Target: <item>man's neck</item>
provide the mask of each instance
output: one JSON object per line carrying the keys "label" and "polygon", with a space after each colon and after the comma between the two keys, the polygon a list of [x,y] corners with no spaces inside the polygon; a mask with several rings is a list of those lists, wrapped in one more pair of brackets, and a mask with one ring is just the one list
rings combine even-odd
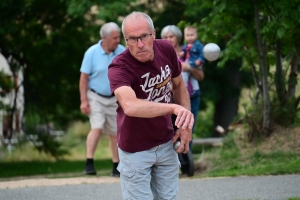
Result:
{"label": "man's neck", "polygon": [[109,55],[110,54],[114,51],[111,50],[107,48],[109,47],[105,44],[106,43],[102,41],[100,45],[101,45],[101,46],[105,52],[105,53]]}

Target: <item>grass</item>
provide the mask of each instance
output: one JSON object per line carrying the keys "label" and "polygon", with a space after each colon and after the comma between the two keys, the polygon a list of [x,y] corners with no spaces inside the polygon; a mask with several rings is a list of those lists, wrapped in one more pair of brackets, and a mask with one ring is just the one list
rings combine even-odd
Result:
{"label": "grass", "polygon": [[207,102],[206,105],[205,111],[202,111],[198,112],[198,113],[195,126],[195,131],[193,135],[193,136],[197,138],[201,138],[210,137],[211,135],[213,124],[213,111],[214,113],[213,103],[211,102]]}
{"label": "grass", "polygon": [[[241,128],[227,134],[222,147],[210,147],[194,146],[193,151],[195,158],[195,174],[193,178],[248,175],[250,176],[267,175],[296,174],[300,173],[300,127],[292,129],[282,129],[279,126],[272,136],[264,140],[253,143],[246,142],[244,135],[244,130]],[[83,170],[85,163],[85,140],[88,129],[88,124],[79,122],[71,126],[66,135],[61,140],[65,147],[69,149],[70,155],[64,157],[64,159],[57,161],[45,154],[37,152],[31,144],[24,144],[14,149],[10,155],[7,154],[7,149],[1,148],[2,156],[0,154],[0,181],[40,177],[54,178],[77,177],[83,176]],[[109,149],[108,137],[104,135],[100,139],[97,150],[95,154],[95,166],[97,170],[97,176],[109,176],[111,168],[111,155]],[[300,197],[292,197],[285,200],[300,200]]]}
{"label": "grass", "polygon": [[[222,147],[210,147],[194,146],[193,153],[195,156],[195,178],[208,177],[251,175],[249,176],[266,175],[293,174],[300,173],[300,128],[284,129],[278,126],[272,136],[261,141],[250,143],[246,141],[243,128],[239,128],[227,134]],[[60,139],[64,146],[71,153],[60,160],[55,160],[50,156],[35,150],[29,143],[21,145],[13,150],[9,156],[7,149],[2,147],[0,155],[0,179],[19,178],[26,176],[44,176],[56,178],[57,177],[73,177],[82,176],[85,163],[85,140],[89,127],[87,123],[77,122],[71,126],[65,135]],[[109,175],[111,167],[111,154],[109,148],[108,136],[102,135],[99,142],[95,155],[95,166],[98,172],[98,176]]]}
{"label": "grass", "polygon": [[[63,157],[63,159],[57,160],[50,156],[42,152],[38,152],[31,143],[25,143],[18,146],[13,149],[9,155],[7,148],[2,147],[0,150],[0,179],[17,178],[21,178],[25,176],[44,176],[56,178],[59,177],[73,177],[82,176],[85,164],[85,141],[89,128],[88,123],[77,122],[78,123],[73,124],[64,136],[60,139],[63,144],[64,148],[68,150],[70,154]],[[111,154],[109,147],[109,138],[105,135],[101,135],[94,157],[95,158],[94,162],[97,172],[97,176],[109,175],[112,167]]]}
{"label": "grass", "polygon": [[300,174],[300,128],[286,129],[279,127],[278,126],[272,136],[261,141],[250,143],[245,140],[243,130],[241,130],[230,133],[225,137],[223,146],[219,148],[207,148],[202,152],[200,157],[195,161],[197,165],[201,165],[200,170],[195,177],[209,177],[230,176],[251,175],[249,176],[266,175],[295,174]]}
{"label": "grass", "polygon": [[[12,177],[19,178],[31,176],[45,176],[54,178],[63,177],[76,177],[81,176],[84,168],[85,162],[84,160],[77,160],[69,161],[71,160],[49,161],[40,161],[35,160],[31,161],[21,161],[5,162],[1,162],[0,169],[0,178],[10,178]],[[111,161],[112,160],[108,159],[95,160],[95,166],[98,172],[98,175],[109,175],[111,167]]]}

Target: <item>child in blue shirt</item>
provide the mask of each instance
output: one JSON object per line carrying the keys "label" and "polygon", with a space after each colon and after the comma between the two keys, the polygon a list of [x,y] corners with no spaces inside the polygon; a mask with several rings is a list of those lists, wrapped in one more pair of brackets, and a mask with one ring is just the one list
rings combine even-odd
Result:
{"label": "child in blue shirt", "polygon": [[[182,51],[179,53],[180,59],[190,64],[191,68],[202,68],[203,63],[204,65],[203,44],[198,40],[197,29],[193,26],[187,26],[184,30],[184,37],[186,42],[182,48]],[[187,86],[190,93],[191,94],[193,90],[193,88],[191,88],[191,84],[189,82],[190,77],[190,73],[188,72],[182,72],[182,75],[183,79]]]}

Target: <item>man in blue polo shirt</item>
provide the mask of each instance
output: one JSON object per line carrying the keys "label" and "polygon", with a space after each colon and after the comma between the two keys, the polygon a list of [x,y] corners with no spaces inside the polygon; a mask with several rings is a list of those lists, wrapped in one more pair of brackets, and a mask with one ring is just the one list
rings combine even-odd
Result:
{"label": "man in blue polo shirt", "polygon": [[89,116],[91,126],[91,130],[88,134],[86,142],[86,164],[84,174],[89,175],[96,175],[96,171],[94,167],[94,162],[93,158],[101,132],[109,135],[110,142],[110,146],[112,153],[113,169],[111,175],[114,176],[119,177],[119,171],[116,169],[118,165],[119,161],[116,136],[117,129],[116,118],[116,110],[117,106],[115,97],[111,96],[110,83],[108,77],[108,66],[116,56],[124,51],[125,47],[119,44],[120,42],[120,29],[118,25],[112,21],[103,25],[100,30],[100,35],[102,39],[96,44],[92,46],[85,52],[80,71],[81,73],[79,86],[81,103],[80,108],[82,113]]}

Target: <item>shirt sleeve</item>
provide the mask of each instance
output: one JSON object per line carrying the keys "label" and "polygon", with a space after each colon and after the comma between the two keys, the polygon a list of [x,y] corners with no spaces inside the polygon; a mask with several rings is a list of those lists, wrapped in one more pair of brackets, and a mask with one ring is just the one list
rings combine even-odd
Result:
{"label": "shirt sleeve", "polygon": [[203,44],[199,42],[198,47],[199,52],[199,56],[198,60],[199,58],[202,62],[203,64],[205,61],[203,51],[204,46],[203,45]]}
{"label": "shirt sleeve", "polygon": [[131,77],[129,72],[128,74],[127,71],[123,65],[115,62],[112,62],[109,66],[108,73],[108,77],[110,81],[110,87],[113,95],[114,95],[114,91],[118,88],[122,86],[127,86],[131,87],[132,83],[132,75]]}
{"label": "shirt sleeve", "polygon": [[91,62],[92,56],[90,51],[86,51],[84,55],[84,56],[81,66],[80,71],[86,74],[91,74],[91,70],[92,60]]}

